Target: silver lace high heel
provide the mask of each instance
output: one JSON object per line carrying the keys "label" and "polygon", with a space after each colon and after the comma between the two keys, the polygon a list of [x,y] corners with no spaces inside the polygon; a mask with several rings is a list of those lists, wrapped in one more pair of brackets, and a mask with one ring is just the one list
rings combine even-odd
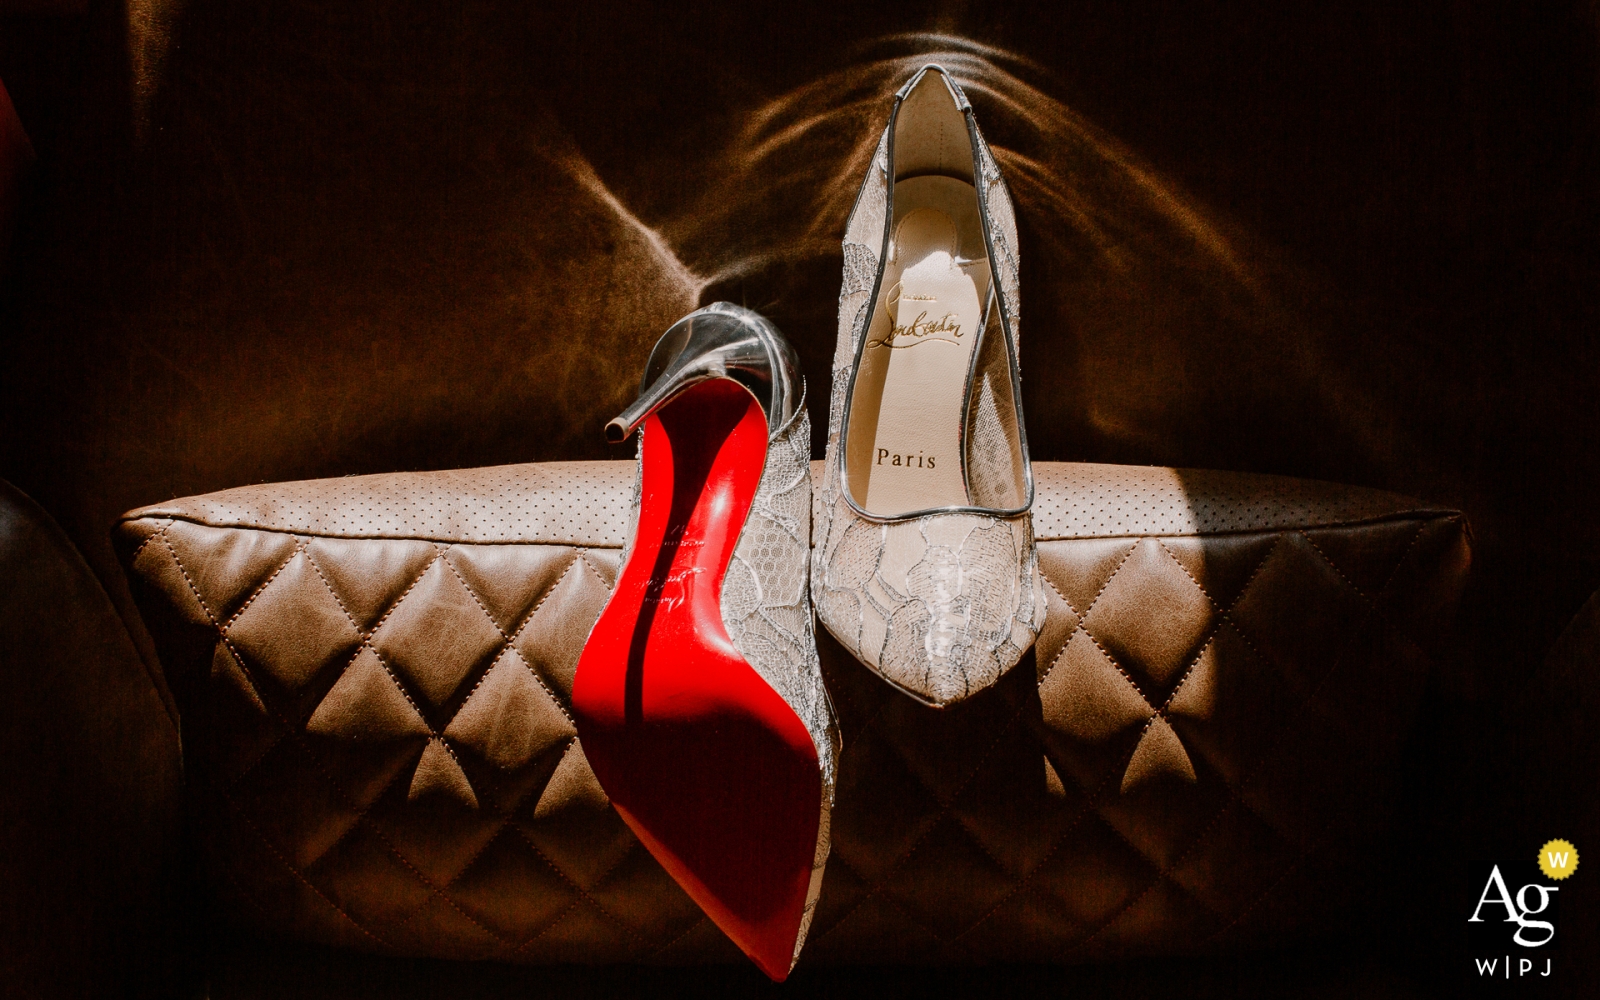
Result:
{"label": "silver lace high heel", "polygon": [[1031,528],[1033,484],[1021,403],[1017,332],[1019,301],[1016,230],[1012,203],[965,94],[944,68],[930,64],[902,86],[847,225],[825,472],[816,537],[812,593],[822,622],[837,639],[889,682],[930,705],[950,705],[988,687],[1018,662],[1040,631],[1045,605]]}
{"label": "silver lace high heel", "polygon": [[634,524],[613,593],[586,641],[573,682],[571,705],[584,751],[615,808],[653,855],[724,932],[775,981],[785,979],[798,956],[814,911],[829,847],[838,733],[821,678],[809,603],[810,434],[795,351],[775,328],[756,312],[718,302],[683,318],[664,335],[649,358],[639,399],[606,427],[612,441],[641,430]]}

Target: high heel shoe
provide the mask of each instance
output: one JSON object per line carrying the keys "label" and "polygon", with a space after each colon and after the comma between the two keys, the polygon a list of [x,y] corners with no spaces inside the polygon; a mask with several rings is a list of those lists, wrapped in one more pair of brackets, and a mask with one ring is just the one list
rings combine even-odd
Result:
{"label": "high heel shoe", "polygon": [[681,319],[659,340],[647,365],[639,399],[605,428],[608,438],[619,442],[641,427],[635,520],[615,589],[586,642],[573,679],[572,705],[583,750],[615,808],[652,854],[724,932],[774,981],[786,978],[799,954],[814,908],[828,851],[838,735],[817,660],[808,588],[810,514],[809,427],[795,352],[774,326],[753,311],[718,302]]}
{"label": "high heel shoe", "polygon": [[989,687],[1018,661],[1040,631],[1045,605],[1031,528],[1033,484],[1021,406],[1017,332],[1019,297],[1015,218],[1009,195],[964,92],[942,67],[924,66],[895,96],[889,119],[847,225],[828,440],[813,570],[813,594],[819,618],[834,636],[885,679],[921,701],[942,707]]}

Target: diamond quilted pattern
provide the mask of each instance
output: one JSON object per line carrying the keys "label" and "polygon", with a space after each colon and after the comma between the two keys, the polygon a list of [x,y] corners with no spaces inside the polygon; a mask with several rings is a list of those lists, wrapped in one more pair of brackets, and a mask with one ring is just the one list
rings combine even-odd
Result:
{"label": "diamond quilted pattern", "polygon": [[562,575],[529,616],[514,640],[517,651],[564,703],[569,702],[573,676],[584,641],[603,607],[616,574],[614,568],[608,577],[587,553],[573,553]]}
{"label": "diamond quilted pattern", "polygon": [[435,559],[373,634],[372,645],[431,706],[441,706],[471,674],[485,666],[503,638],[482,605],[443,559]]}
{"label": "diamond quilted pattern", "polygon": [[1368,624],[1373,610],[1299,532],[1285,535],[1230,613],[1230,618],[1302,697],[1309,696],[1331,669],[1351,635]]}
{"label": "diamond quilted pattern", "polygon": [[469,959],[489,959],[512,943],[494,933],[468,913],[451,897],[438,894],[426,899],[414,915],[396,929],[391,936],[392,947],[407,953],[428,948],[443,948]]}
{"label": "diamond quilted pattern", "polygon": [[357,540],[334,538],[312,538],[305,544],[305,551],[344,609],[362,632],[368,633],[411,586],[438,554],[435,545],[422,541],[395,541],[379,546],[364,544]]}
{"label": "diamond quilted pattern", "polygon": [[265,533],[247,533],[176,521],[165,531],[165,538],[197,593],[203,595],[208,612],[217,621],[230,621],[263,581],[262,567],[280,567],[296,553],[296,542],[291,536]]}
{"label": "diamond quilted pattern", "polygon": [[1163,550],[1180,564],[1184,570],[1206,593],[1214,608],[1221,610],[1232,607],[1260,569],[1283,536],[1277,533],[1229,535],[1194,538],[1161,538],[1159,542]]}
{"label": "diamond quilted pattern", "polygon": [[979,921],[1007,895],[1010,881],[1005,870],[953,816],[944,815],[923,835],[914,851],[885,885],[885,892],[905,910],[939,936],[947,940]]}
{"label": "diamond quilted pattern", "polygon": [[280,742],[249,772],[248,781],[241,782],[230,795],[231,802],[267,843],[295,867],[304,868],[320,858],[358,825],[361,807],[330,781],[316,773],[317,763],[301,740],[290,738]]}
{"label": "diamond quilted pattern", "polygon": [[[502,938],[521,942],[529,940],[556,921],[579,902],[579,893],[555,868],[510,827],[502,830],[455,881],[451,888],[451,896],[463,910]],[[512,894],[506,890],[513,885],[522,890]]]}
{"label": "diamond quilted pattern", "polygon": [[1191,577],[1156,539],[1143,539],[1133,548],[1084,620],[1083,628],[1127,671],[1150,689],[1152,698],[1165,691],[1194,656],[1210,627],[1213,615],[1210,601]]}
{"label": "diamond quilted pattern", "polygon": [[430,796],[443,796],[452,798],[471,809],[478,809],[478,798],[459,762],[440,738],[430,738],[419,759],[407,792],[407,802],[414,802]]}
{"label": "diamond quilted pattern", "polygon": [[575,738],[576,732],[567,716],[515,649],[507,649],[474,690],[446,728],[444,734],[459,745],[474,751],[494,766],[509,771],[519,768],[557,743]]}
{"label": "diamond quilted pattern", "polygon": [[[909,701],[820,635],[824,672],[844,730],[832,851],[805,961],[1055,961],[1281,944],[1357,897],[1358,876],[1394,794],[1393,776],[1470,555],[1460,518],[1363,491],[1266,478],[1039,463],[1038,545],[1048,611],[1033,657],[969,703],[942,712]],[[187,762],[208,871],[220,911],[270,934],[392,953],[537,962],[737,961],[738,954],[627,830],[593,777],[566,712],[576,658],[618,572],[630,469],[580,464],[260,487],[165,505],[124,523],[117,538],[183,713]]]}
{"label": "diamond quilted pattern", "polygon": [[215,768],[222,781],[231,781],[255,762],[282,737],[283,731],[266,707],[232,650],[226,642],[218,641],[214,647],[209,679],[210,698],[185,719],[185,729],[191,739],[206,734],[219,744],[219,753],[205,762],[206,767]]}
{"label": "diamond quilted pattern", "polygon": [[635,843],[604,876],[585,890],[591,906],[583,908],[585,919],[602,919],[627,938],[633,946],[648,952],[672,940],[705,918],[699,910],[642,846]]}
{"label": "diamond quilted pattern", "polygon": [[347,661],[359,642],[359,634],[304,552],[296,552],[226,627],[225,634],[231,645],[244,656],[249,664],[291,692],[299,689],[332,664]]}
{"label": "diamond quilted pattern", "polygon": [[568,568],[568,563],[552,559],[540,560],[531,566],[524,556],[508,546],[477,545],[459,545],[450,547],[445,556],[450,566],[481,600],[497,627],[509,635],[522,622],[538,601],[545,597]]}
{"label": "diamond quilted pattern", "polygon": [[1191,754],[1198,754],[1235,784],[1244,779],[1243,766],[1267,754],[1280,736],[1276,722],[1290,717],[1300,703],[1281,674],[1255,650],[1232,623],[1221,625],[1168,705],[1168,718]]}
{"label": "diamond quilted pattern", "polygon": [[[1302,851],[1237,800],[1222,811],[1196,845],[1170,870],[1173,880],[1219,913],[1239,913],[1268,890],[1298,862]],[[1238,863],[1239,858],[1250,858],[1252,863],[1244,866]]]}
{"label": "diamond quilted pattern", "polygon": [[[357,823],[348,834],[313,864],[301,868],[302,876],[310,889],[382,943],[391,947],[389,941],[433,894],[432,888],[417,878],[414,871],[391,848],[374,827],[366,823]],[[373,891],[374,886],[382,886],[382,892]]]}
{"label": "diamond quilted pattern", "polygon": [[1128,763],[1121,785],[1121,792],[1125,795],[1138,787],[1163,775],[1175,776],[1191,782],[1197,781],[1195,771],[1181,740],[1168,721],[1159,714],[1150,719]]}
{"label": "diamond quilted pattern", "polygon": [[1087,633],[1080,630],[1069,642],[1040,686],[1041,716],[1047,743],[1056,750],[1057,761],[1082,785],[1091,789],[1120,774],[1120,769],[1154,710],[1133,684]]}
{"label": "diamond quilted pattern", "polygon": [[518,816],[517,827],[531,846],[565,873],[576,886],[591,889],[612,872],[638,844],[610,806],[610,802],[588,764],[580,744],[574,739],[561,757],[541,795]]}
{"label": "diamond quilted pattern", "polygon": [[359,741],[381,741],[412,736],[426,737],[430,732],[428,726],[414,705],[400,689],[375,652],[364,647],[319,703],[305,726],[308,733]]}
{"label": "diamond quilted pattern", "polygon": [[1068,789],[1029,739],[1008,739],[1001,742],[962,791],[951,811],[975,842],[1013,878],[1022,879],[1043,863],[1062,834],[1089,806],[1088,798],[1074,782]]}
{"label": "diamond quilted pattern", "polygon": [[[1077,814],[1046,860],[1019,885],[1017,896],[1034,896],[1066,926],[1065,941],[1075,946],[1129,905],[1156,877],[1154,866],[1090,810]],[[1003,927],[1005,922],[996,915],[986,923]]]}

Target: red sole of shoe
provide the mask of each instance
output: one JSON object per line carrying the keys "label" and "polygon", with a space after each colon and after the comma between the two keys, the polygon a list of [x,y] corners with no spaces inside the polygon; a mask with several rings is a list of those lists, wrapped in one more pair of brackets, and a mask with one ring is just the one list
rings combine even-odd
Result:
{"label": "red sole of shoe", "polygon": [[634,545],[614,592],[585,645],[573,682],[572,705],[583,750],[614,806],[646,847],[717,925],[772,979],[782,981],[790,970],[809,884],[819,828],[822,790],[817,752],[800,718],[745,660],[728,637],[719,609],[723,579],[757,490],[767,451],[767,423],[761,407],[741,386],[722,378],[690,388],[647,420],[642,445],[642,496]]}

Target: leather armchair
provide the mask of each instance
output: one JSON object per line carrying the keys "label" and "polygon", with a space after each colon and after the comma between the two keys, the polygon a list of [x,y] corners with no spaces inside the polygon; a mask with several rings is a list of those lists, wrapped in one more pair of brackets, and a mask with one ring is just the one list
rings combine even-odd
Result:
{"label": "leather armchair", "polygon": [[[0,549],[0,702],[9,768],[0,799],[0,974],[11,991],[41,995],[171,994],[294,995],[610,993],[650,988],[754,990],[746,969],[530,969],[375,957],[216,933],[185,842],[178,711],[109,539],[116,517],[140,505],[247,484],[381,472],[609,457],[598,428],[627,398],[652,337],[697,302],[726,297],[764,310],[798,343],[811,385],[825,385],[838,274],[836,235],[854,192],[840,190],[891,78],[928,51],[962,62],[1018,196],[1024,267],[1025,401],[1035,458],[1276,473],[1395,490],[1466,511],[1479,543],[1458,658],[1431,679],[1404,758],[1402,809],[1372,861],[1388,891],[1373,911],[1386,947],[1364,925],[1291,949],[1041,970],[816,969],[793,982],[803,990],[973,992],[995,985],[1174,996],[1425,990],[1458,955],[1463,860],[1516,855],[1542,839],[1597,831],[1593,802],[1570,791],[1594,780],[1600,534],[1588,513],[1600,463],[1592,344],[1596,275],[1587,223],[1600,199],[1592,145],[1594,40],[1558,15],[1455,11],[1434,20],[1183,7],[1165,17],[1002,10],[954,19],[922,6],[640,13],[632,6],[482,4],[459,10],[373,1],[328,8],[161,2],[20,13],[0,4],[0,71],[32,142],[0,123],[0,184],[17,210],[0,310],[7,348],[0,393]],[[1576,964],[1600,919],[1582,875],[1563,898]],[[1479,92],[1442,81],[1493,80]]]}

